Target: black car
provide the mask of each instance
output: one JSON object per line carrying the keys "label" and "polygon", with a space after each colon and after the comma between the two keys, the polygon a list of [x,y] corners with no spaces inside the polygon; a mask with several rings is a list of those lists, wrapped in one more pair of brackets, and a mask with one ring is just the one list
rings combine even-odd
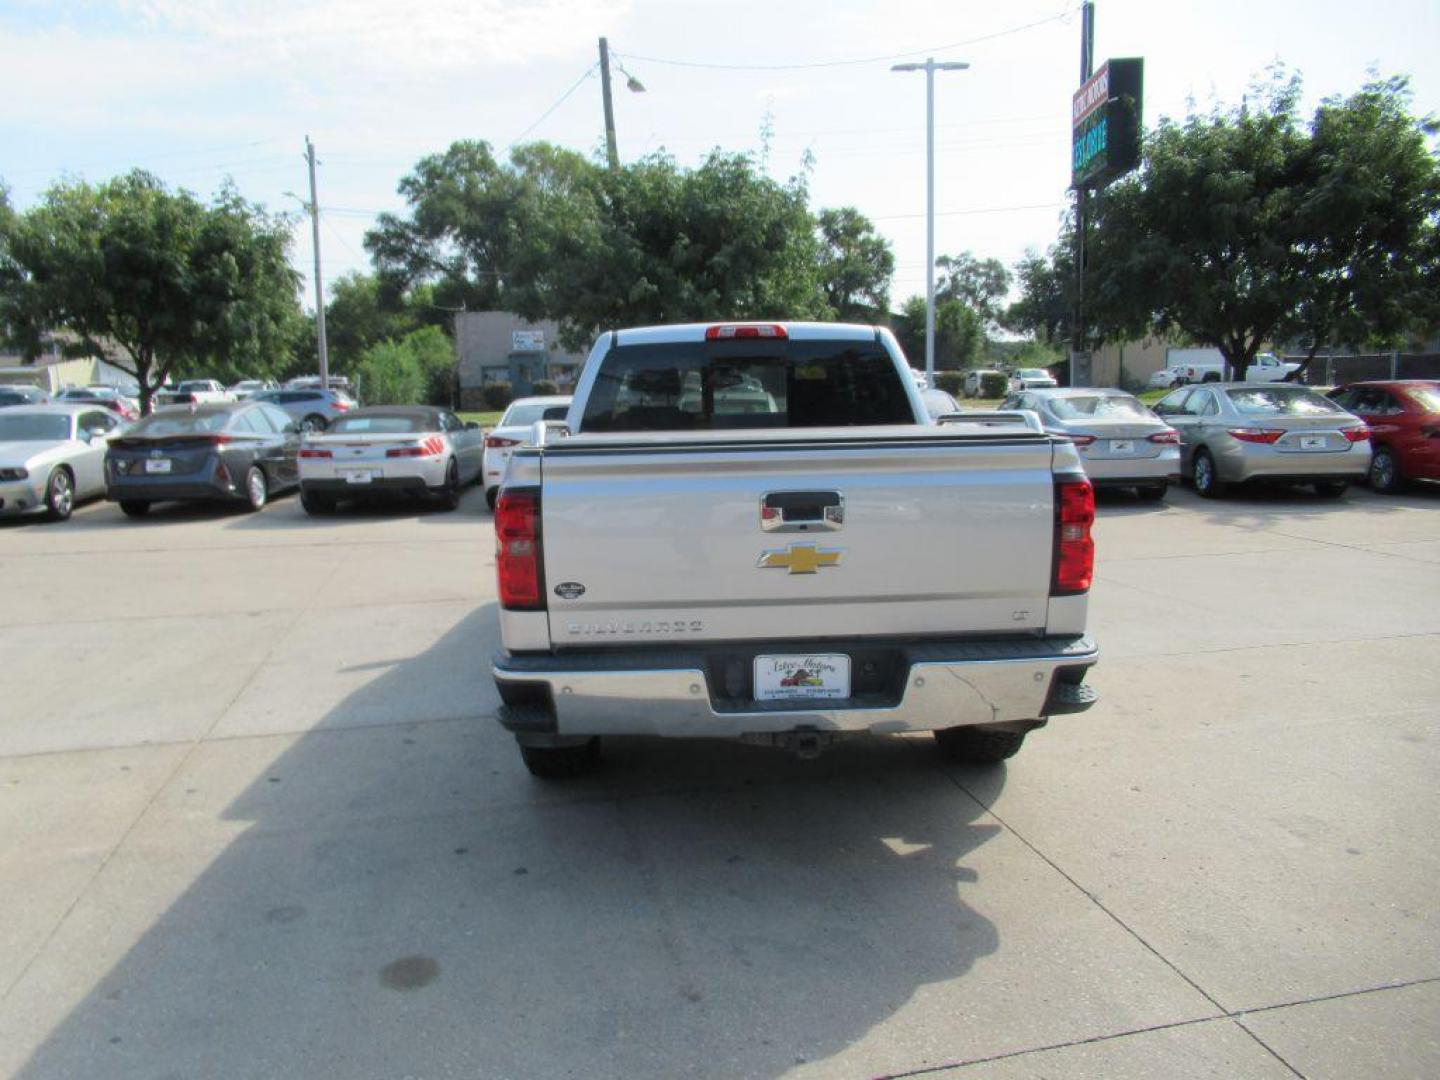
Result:
{"label": "black car", "polygon": [[281,409],[266,403],[240,402],[196,406],[190,409],[170,409],[155,413],[134,425],[123,436],[112,440],[105,459],[107,499],[118,502],[128,516],[142,516],[154,502],[181,500],[218,500],[238,503],[253,511],[261,509],[271,493],[298,486],[297,453],[300,439],[297,425]]}

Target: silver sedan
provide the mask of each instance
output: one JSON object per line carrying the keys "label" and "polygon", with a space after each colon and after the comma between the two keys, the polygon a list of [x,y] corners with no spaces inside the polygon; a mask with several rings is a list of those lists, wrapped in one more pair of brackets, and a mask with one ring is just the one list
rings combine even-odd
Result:
{"label": "silver sedan", "polygon": [[1132,487],[1145,499],[1163,499],[1170,483],[1180,478],[1180,438],[1177,432],[1135,397],[1121,390],[1098,388],[1067,388],[1063,389],[1034,389],[1010,395],[1003,407],[1035,411],[1047,431],[1069,438],[1076,444],[1087,475],[1095,486]]}
{"label": "silver sedan", "polygon": [[1223,494],[1227,485],[1256,479],[1312,484],[1322,496],[1339,497],[1351,482],[1366,477],[1372,455],[1366,423],[1323,396],[1303,386],[1289,384],[1211,383],[1178,389],[1157,403],[1154,410],[1181,433],[1183,465],[1201,496],[1214,497]]}
{"label": "silver sedan", "polygon": [[77,501],[105,494],[104,462],[108,436],[122,427],[117,415],[101,405],[90,401],[85,403],[9,407],[0,413],[0,516],[45,512],[53,520],[66,520]]}

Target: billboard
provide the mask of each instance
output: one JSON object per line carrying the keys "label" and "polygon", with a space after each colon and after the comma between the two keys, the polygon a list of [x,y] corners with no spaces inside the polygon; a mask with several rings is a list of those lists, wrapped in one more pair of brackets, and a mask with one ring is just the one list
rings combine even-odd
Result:
{"label": "billboard", "polygon": [[1072,188],[1100,188],[1135,168],[1139,164],[1141,123],[1143,102],[1143,58],[1124,58],[1108,60],[1072,97]]}
{"label": "billboard", "polygon": [[511,351],[515,353],[540,352],[546,351],[545,335],[543,330],[513,330],[512,335],[512,342]]}

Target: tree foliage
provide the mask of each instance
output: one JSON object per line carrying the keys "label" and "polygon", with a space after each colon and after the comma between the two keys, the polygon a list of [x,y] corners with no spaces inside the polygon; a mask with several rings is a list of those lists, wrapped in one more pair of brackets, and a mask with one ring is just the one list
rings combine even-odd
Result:
{"label": "tree foliage", "polygon": [[422,282],[434,283],[436,304],[512,311],[530,320],[555,319],[566,347],[581,348],[602,327],[648,323],[743,318],[827,318],[883,303],[893,262],[885,243],[855,210],[834,212],[828,234],[808,208],[808,193],[800,177],[782,184],[768,177],[745,155],[713,151],[697,168],[683,169],[668,155],[656,154],[617,169],[604,168],[577,153],[542,143],[519,146],[503,164],[484,142],[456,142],[444,153],[423,158],[399,186],[410,213],[382,216],[366,240],[385,288],[406,289]]}
{"label": "tree foliage", "polygon": [[1003,311],[1002,305],[1011,287],[1011,275],[1000,260],[992,258],[980,259],[967,250],[956,256],[941,256],[935,261],[941,275],[936,283],[936,298],[941,297],[958,300],[977,313],[987,326],[994,327],[999,325]]}
{"label": "tree foliage", "polygon": [[449,405],[451,401],[455,362],[453,346],[447,336],[438,327],[428,326],[413,331],[398,339],[387,339],[370,345],[361,354],[355,366],[355,372],[360,381],[360,391],[366,403],[371,405],[426,404]]}
{"label": "tree foliage", "polygon": [[36,207],[13,216],[6,229],[5,257],[0,264],[0,319],[33,355],[45,330],[65,329],[77,336],[79,353],[103,356],[112,341],[123,353],[111,361],[137,379],[146,411],[152,392],[171,375],[203,374],[223,379],[273,374],[283,368],[295,324],[301,317],[297,296],[298,277],[288,263],[289,222],[245,201],[228,185],[208,204],[185,190],[172,192],[150,174],[137,170],[97,186],[80,181],[54,184]]}
{"label": "tree foliage", "polygon": [[[1355,344],[1400,333],[1424,311],[1438,281],[1436,231],[1440,223],[1440,170],[1428,141],[1435,125],[1410,115],[1408,88],[1404,79],[1375,80],[1350,98],[1327,100],[1308,123],[1299,114],[1300,79],[1278,71],[1239,108],[1162,122],[1146,141],[1142,170],[1094,199],[1094,224],[1087,242],[1086,309],[1107,336],[1130,336],[1148,331],[1175,332],[1220,349],[1239,379],[1264,343],[1284,337]],[[1028,317],[1047,309],[1052,292],[1035,291]]]}
{"label": "tree foliage", "polygon": [[[984,321],[978,312],[957,298],[937,296],[935,311],[935,366],[937,370],[958,370],[974,366],[985,341]],[[926,325],[926,297],[916,295],[908,299],[903,306],[900,323],[895,328],[896,335],[912,365],[919,368],[924,366]]]}

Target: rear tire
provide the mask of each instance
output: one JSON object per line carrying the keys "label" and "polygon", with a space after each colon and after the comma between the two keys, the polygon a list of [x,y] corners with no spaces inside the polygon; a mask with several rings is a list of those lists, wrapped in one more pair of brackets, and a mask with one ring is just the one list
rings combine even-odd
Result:
{"label": "rear tire", "polygon": [[1015,755],[1023,745],[1027,732],[988,728],[981,726],[964,726],[932,731],[938,751],[945,759],[959,763],[981,765],[997,764]]}
{"label": "rear tire", "polygon": [[46,484],[45,502],[49,519],[53,521],[65,521],[71,516],[75,500],[75,489],[73,476],[66,467],[60,466],[53,470]]}
{"label": "rear tire", "polygon": [[245,508],[250,512],[257,512],[263,509],[268,499],[268,483],[265,473],[260,467],[252,465],[245,474],[245,486],[244,490]]}
{"label": "rear tire", "polygon": [[302,507],[306,513],[312,516],[320,516],[333,514],[336,508],[336,499],[332,496],[308,490],[302,488],[300,499]]}
{"label": "rear tire", "polygon": [[496,505],[498,494],[498,488],[491,488],[486,491],[485,496],[485,500],[488,507],[493,511]]}
{"label": "rear tire", "polygon": [[1391,494],[1403,487],[1404,480],[1394,453],[1387,447],[1379,447],[1374,450],[1368,476],[1370,486],[1376,493]]}
{"label": "rear tire", "polygon": [[1347,481],[1326,481],[1314,483],[1314,487],[1318,496],[1332,499],[1342,497],[1348,489],[1349,485]]}
{"label": "rear tire", "polygon": [[446,511],[453,511],[460,506],[462,492],[458,464],[452,457],[447,466],[444,485],[436,495],[439,507]]}
{"label": "rear tire", "polygon": [[1193,482],[1197,494],[1206,498],[1217,498],[1224,494],[1225,485],[1217,478],[1213,459],[1209,452],[1203,448],[1196,451],[1192,467]]}
{"label": "rear tire", "polygon": [[577,746],[557,747],[545,747],[520,745],[520,754],[527,769],[533,776],[543,779],[568,779],[578,777],[592,770],[599,761],[600,739],[593,736],[583,744]]}
{"label": "rear tire", "polygon": [[307,416],[301,421],[300,428],[301,432],[306,433],[317,433],[325,431],[328,425],[324,417],[317,414],[312,414]]}
{"label": "rear tire", "polygon": [[151,504],[145,501],[131,500],[122,500],[118,503],[122,513],[131,518],[138,518],[146,516],[150,510]]}
{"label": "rear tire", "polygon": [[1156,485],[1142,486],[1136,489],[1138,497],[1145,501],[1156,502],[1164,499],[1168,490],[1168,483],[1161,483]]}

